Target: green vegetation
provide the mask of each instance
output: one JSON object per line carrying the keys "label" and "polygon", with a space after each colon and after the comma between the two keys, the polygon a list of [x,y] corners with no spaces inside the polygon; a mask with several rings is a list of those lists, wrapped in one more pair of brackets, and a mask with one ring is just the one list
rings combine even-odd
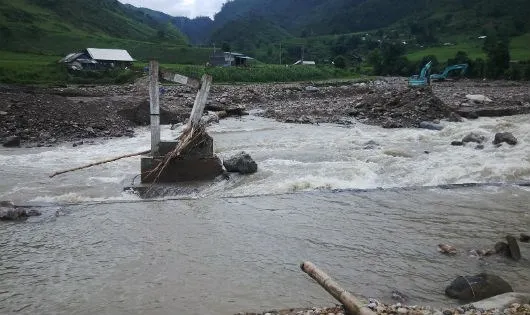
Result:
{"label": "green vegetation", "polygon": [[[29,84],[117,84],[130,82],[142,74],[143,68],[147,66],[147,62],[136,62],[133,70],[93,71],[69,71],[62,65],[56,63],[60,56],[52,56],[6,52],[0,51],[0,83]],[[205,73],[212,75],[215,83],[252,82],[282,82],[332,79],[339,78],[350,78],[356,76],[353,72],[329,66],[288,66],[256,64],[249,67],[209,67],[197,65],[162,63],[161,68],[199,79]]]}
{"label": "green vegetation", "polygon": [[[397,2],[393,0],[297,0],[272,1],[264,0],[233,0],[226,3],[213,21],[204,17],[191,20],[122,4],[115,0],[0,0],[0,80],[13,83],[125,82],[137,76],[135,71],[119,71],[72,73],[55,62],[67,54],[89,47],[128,49],[140,68],[147,60],[157,59],[166,67],[187,75],[200,76],[203,72],[212,74],[216,82],[257,82],[315,80],[351,76],[355,74],[399,75],[408,76],[418,72],[427,60],[434,60],[434,72],[440,71],[447,65],[466,62],[470,65],[468,76],[476,77],[523,79],[528,78],[530,59],[530,2],[526,0],[507,0],[503,2],[487,0],[405,0]],[[317,67],[300,67],[258,64],[248,68],[208,68],[204,66],[212,52],[211,48],[191,47],[188,42],[216,43],[218,48],[245,53],[264,63],[291,64],[300,59],[317,61]],[[188,41],[182,32],[193,38]],[[478,39],[485,34],[486,39]]]}
{"label": "green vegetation", "polygon": [[187,76],[198,78],[206,73],[212,75],[214,82],[219,83],[254,82],[289,82],[298,81],[321,80],[340,78],[351,78],[357,75],[349,71],[329,66],[291,66],[269,65],[257,65],[249,67],[213,67],[182,65],[162,65],[163,69],[174,71]]}
{"label": "green vegetation", "polygon": [[140,75],[140,70],[120,70],[98,71],[74,72],[68,72],[65,66],[57,63],[59,57],[42,55],[16,53],[0,51],[0,83],[23,84],[103,84],[120,84],[130,82]]}
{"label": "green vegetation", "polygon": [[146,60],[152,58],[156,58],[164,62],[175,62],[187,64],[202,64],[207,61],[210,51],[206,49],[189,47],[186,39],[172,24],[158,22],[142,12],[130,8],[112,0],[93,0],[89,1],[71,0],[0,0],[0,40],[3,50],[44,55],[63,56],[71,52],[75,52],[89,47],[102,48],[119,48],[129,50],[132,56],[139,60]]}
{"label": "green vegetation", "polygon": [[470,58],[485,58],[486,56],[481,46],[468,44],[455,44],[457,45],[446,46],[430,47],[422,50],[418,50],[407,54],[407,58],[413,61],[420,61],[425,56],[435,56],[439,60],[447,60],[455,56],[456,52],[462,51],[466,52]]}

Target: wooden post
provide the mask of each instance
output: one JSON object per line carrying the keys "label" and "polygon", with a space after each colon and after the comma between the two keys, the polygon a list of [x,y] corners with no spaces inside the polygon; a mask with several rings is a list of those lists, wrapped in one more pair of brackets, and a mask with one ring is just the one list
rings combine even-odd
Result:
{"label": "wooden post", "polygon": [[150,78],[149,92],[150,98],[150,107],[151,129],[151,155],[154,157],[159,155],[160,135],[160,119],[159,96],[159,89],[158,82],[159,70],[159,66],[158,62],[153,60],[154,61],[150,61],[150,66],[149,70]]}
{"label": "wooden post", "polygon": [[198,126],[204,110],[212,83],[212,76],[204,74],[201,80],[201,87],[196,97],[192,111],[190,117],[190,127],[194,128],[194,127]]}
{"label": "wooden post", "polygon": [[362,306],[362,303],[354,296],[350,293],[344,289],[328,275],[323,271],[319,269],[313,264],[310,262],[305,262],[301,264],[301,269],[315,280],[329,293],[337,300],[344,305],[346,311],[352,315],[376,315],[373,311],[366,307]]}

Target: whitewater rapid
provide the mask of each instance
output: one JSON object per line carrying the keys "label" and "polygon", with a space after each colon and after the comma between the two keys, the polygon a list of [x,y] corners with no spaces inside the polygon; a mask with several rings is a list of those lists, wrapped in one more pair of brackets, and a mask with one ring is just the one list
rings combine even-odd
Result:
{"label": "whitewater rapid", "polygon": [[[442,122],[445,127],[442,131],[419,129],[386,129],[359,123],[348,126],[327,124],[315,125],[286,124],[254,116],[224,120],[208,129],[214,140],[216,153],[222,158],[244,150],[258,162],[259,172],[250,176],[235,175],[228,181],[215,181],[196,196],[241,196],[289,193],[299,191],[347,189],[363,189],[430,186],[464,183],[512,182],[530,180],[530,115],[508,117],[468,120],[462,123]],[[0,200],[14,200],[18,202],[51,203],[76,203],[107,200],[137,200],[136,196],[122,190],[138,181],[137,176],[140,170],[140,157],[134,157],[80,171],[49,178],[54,172],[126,154],[150,149],[150,137],[148,128],[139,128],[134,138],[99,139],[93,144],[74,147],[69,143],[50,148],[12,149],[0,148]],[[483,149],[476,149],[476,144],[469,144],[463,147],[451,146],[451,141],[460,140],[470,132],[482,134],[488,138]],[[515,146],[504,145],[497,147],[491,143],[496,132],[512,132],[520,142]],[[162,140],[175,139],[181,130],[163,126]]]}

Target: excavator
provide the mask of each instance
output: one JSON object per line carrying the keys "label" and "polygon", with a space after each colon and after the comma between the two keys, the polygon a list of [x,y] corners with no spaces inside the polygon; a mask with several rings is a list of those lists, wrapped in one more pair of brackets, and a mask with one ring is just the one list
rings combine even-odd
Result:
{"label": "excavator", "polygon": [[418,87],[420,87],[425,86],[430,84],[430,77],[429,73],[432,65],[432,61],[429,61],[422,69],[420,73],[420,75],[413,75],[413,76],[409,78],[409,86]]}
{"label": "excavator", "polygon": [[420,87],[430,85],[430,81],[442,81],[446,79],[451,71],[460,70],[460,75],[464,75],[467,70],[469,64],[459,64],[446,67],[443,73],[439,74],[429,74],[432,65],[432,61],[429,61],[422,69],[419,75],[414,75],[409,78],[409,86],[416,87]]}
{"label": "excavator", "polygon": [[430,79],[433,81],[442,81],[446,79],[451,71],[458,70],[460,70],[460,76],[464,75],[467,70],[468,66],[468,64],[457,64],[450,66],[446,67],[442,74],[434,74],[430,75]]}

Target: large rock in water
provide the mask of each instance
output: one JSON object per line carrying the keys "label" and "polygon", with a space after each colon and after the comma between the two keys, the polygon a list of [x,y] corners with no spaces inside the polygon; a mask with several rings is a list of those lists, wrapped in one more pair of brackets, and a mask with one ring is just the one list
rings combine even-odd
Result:
{"label": "large rock in water", "polygon": [[510,257],[516,261],[520,260],[521,259],[521,255],[519,246],[515,237],[510,235],[509,234],[506,238],[510,252]]}
{"label": "large rock in water", "polygon": [[228,172],[238,172],[241,174],[251,174],[257,172],[258,167],[256,163],[250,156],[250,155],[245,152],[240,152],[234,156],[223,161],[224,166]]}
{"label": "large rock in water", "polygon": [[495,145],[500,144],[504,142],[510,145],[516,145],[518,142],[517,138],[511,133],[510,132],[506,132],[504,133],[497,133],[495,136],[493,143]]}
{"label": "large rock in water", "polygon": [[476,143],[483,143],[486,139],[486,137],[482,135],[472,132],[465,136],[462,140],[463,143],[475,142]]}
{"label": "large rock in water", "polygon": [[460,276],[453,281],[445,290],[445,294],[449,297],[457,299],[461,301],[477,301],[513,291],[512,287],[505,280],[495,275],[482,273],[474,276]]}
{"label": "large rock in water", "polygon": [[443,130],[444,127],[442,125],[431,122],[426,121],[422,121],[421,123],[420,121],[419,127],[423,129],[434,130],[438,131]]}
{"label": "large rock in water", "polygon": [[21,139],[17,136],[11,136],[13,137],[9,137],[4,141],[3,146],[6,147],[20,147],[21,141]]}
{"label": "large rock in water", "polygon": [[20,208],[15,207],[13,203],[8,201],[0,201],[0,221],[11,221],[22,220],[27,218],[31,216],[38,216],[42,214],[36,210],[32,210],[28,211],[26,209]]}

